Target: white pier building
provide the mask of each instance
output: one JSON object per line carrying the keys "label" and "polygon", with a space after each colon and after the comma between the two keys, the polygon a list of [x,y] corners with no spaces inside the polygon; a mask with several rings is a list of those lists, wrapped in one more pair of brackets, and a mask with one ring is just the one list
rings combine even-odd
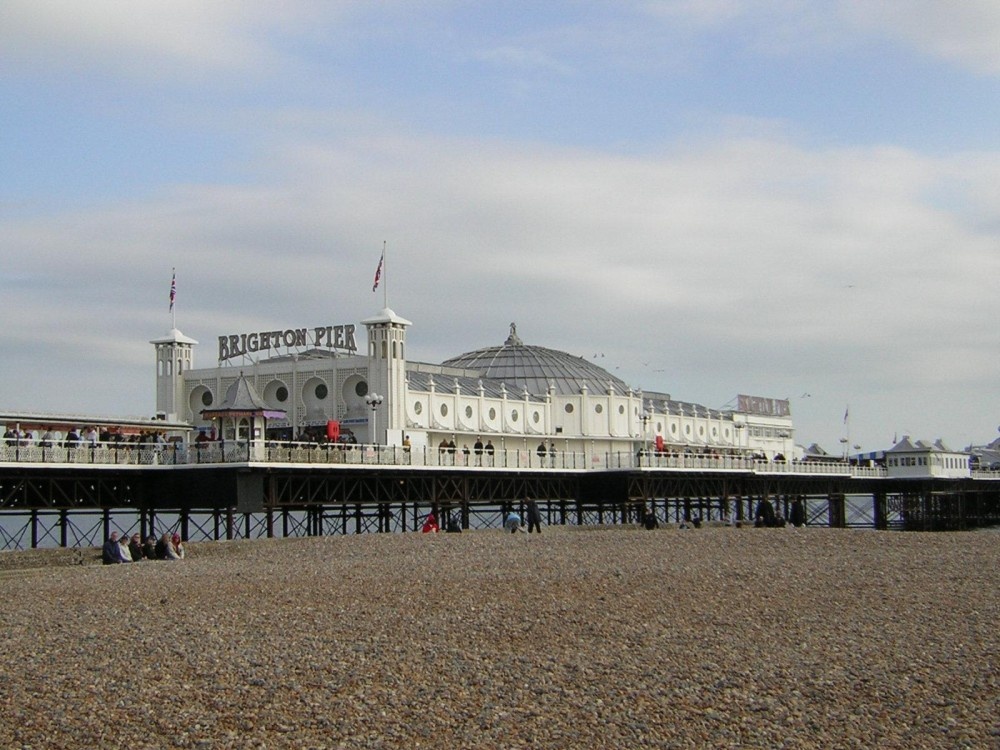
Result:
{"label": "white pier building", "polygon": [[[734,408],[722,410],[672,398],[668,393],[637,390],[594,363],[562,351],[524,343],[512,323],[505,341],[432,364],[409,359],[406,337],[411,322],[387,308],[360,322],[367,340],[359,347],[360,327],[348,324],[265,331],[218,336],[218,357],[214,367],[195,367],[195,341],[174,328],[167,336],[152,341],[156,351],[156,408],[158,416],[171,422],[185,422],[210,433],[216,426],[202,411],[220,405],[230,387],[243,375],[269,410],[286,416],[267,421],[267,437],[298,439],[310,433],[323,433],[330,422],[362,443],[424,447],[454,446],[457,451],[488,444],[499,450],[575,452],[592,456],[647,450],[794,458],[794,431],[788,400],[739,395]],[[226,424],[223,439],[247,439],[251,419]]]}

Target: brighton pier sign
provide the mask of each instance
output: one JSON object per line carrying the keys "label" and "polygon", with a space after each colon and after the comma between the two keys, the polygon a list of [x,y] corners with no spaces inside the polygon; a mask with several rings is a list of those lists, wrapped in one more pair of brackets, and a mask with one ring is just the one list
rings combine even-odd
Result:
{"label": "brighton pier sign", "polygon": [[283,347],[287,349],[311,347],[320,348],[324,347],[343,350],[352,353],[357,351],[355,336],[355,324],[321,326],[310,329],[304,328],[265,331],[218,336],[218,361],[222,363],[232,358],[260,352],[267,352]]}

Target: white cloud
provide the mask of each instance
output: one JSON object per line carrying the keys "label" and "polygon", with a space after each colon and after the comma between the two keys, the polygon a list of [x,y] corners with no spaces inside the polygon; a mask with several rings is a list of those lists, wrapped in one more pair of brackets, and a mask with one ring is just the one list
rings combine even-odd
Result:
{"label": "white cloud", "polygon": [[[70,398],[65,392],[44,397],[65,409],[79,398],[89,410],[113,410],[122,403],[131,414],[152,400],[141,363],[149,339],[166,330],[169,268],[179,269],[179,327],[203,342],[199,362],[211,361],[214,336],[257,326],[318,325],[360,319],[381,304],[381,296],[369,293],[383,239],[388,241],[390,305],[414,322],[409,350],[414,358],[435,361],[502,340],[512,319],[526,342],[556,347],[573,353],[614,352],[616,374],[640,386],[717,406],[741,390],[781,397],[793,392],[814,394],[799,423],[807,438],[825,440],[840,426],[829,416],[851,399],[858,439],[870,446],[906,414],[915,432],[924,417],[913,418],[927,401],[952,404],[929,428],[958,443],[972,438],[988,409],[998,405],[983,399],[994,380],[995,326],[983,326],[982,312],[993,308],[1000,231],[996,203],[976,202],[1000,181],[1000,159],[929,158],[897,149],[810,149],[785,141],[761,138],[687,144],[684,149],[638,159],[569,149],[372,134],[334,144],[324,140],[287,145],[260,158],[260,186],[178,186],[150,201],[110,206],[102,211],[8,221],[0,230],[2,246],[10,248],[9,272],[35,281],[29,285],[1,282],[11,311],[0,341],[11,354],[0,365],[8,394],[32,393],[31,370],[47,357],[24,346],[27,339],[59,351],[59,341],[88,342],[59,356],[85,357],[84,348],[102,360],[118,388],[96,387]],[[130,362],[128,384],[117,374],[119,362]],[[103,388],[117,400],[100,403]],[[948,206],[936,192],[945,186]]]}
{"label": "white cloud", "polygon": [[572,71],[572,67],[554,58],[542,50],[513,45],[501,45],[480,51],[476,55],[480,60],[503,67],[517,70],[530,71],[538,70],[552,72],[561,75],[569,75]]}
{"label": "white cloud", "polygon": [[301,1],[249,3],[238,0],[173,0],[161,3],[155,0],[6,0],[0,7],[0,56],[37,69],[76,70],[95,67],[152,78],[160,77],[164,70],[202,75],[215,70],[265,70],[282,58],[273,40],[278,34],[291,32],[306,34],[313,23],[333,23],[350,14],[357,3],[330,5]]}
{"label": "white cloud", "polygon": [[955,3],[940,2],[940,0],[903,0],[891,3],[869,2],[865,0],[845,0],[842,4],[844,15],[860,28],[875,31],[900,40],[918,50],[983,74],[1000,75],[1000,5],[993,0],[965,0]]}
{"label": "white cloud", "polygon": [[851,48],[873,36],[893,39],[919,52],[985,75],[1000,75],[1000,5],[993,0],[967,0],[953,4],[936,0],[897,0],[893,2],[873,2],[869,0],[838,0],[826,4],[802,0],[663,0],[637,4],[642,11],[663,23],[666,28],[678,26],[696,33],[729,31],[748,49],[784,56],[798,54],[810,50]]}

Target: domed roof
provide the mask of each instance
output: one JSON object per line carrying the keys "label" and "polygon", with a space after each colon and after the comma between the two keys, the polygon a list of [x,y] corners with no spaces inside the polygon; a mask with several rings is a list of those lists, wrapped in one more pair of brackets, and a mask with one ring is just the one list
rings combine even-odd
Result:
{"label": "domed roof", "polygon": [[602,368],[580,357],[560,351],[539,346],[525,345],[517,335],[515,323],[511,323],[510,334],[502,346],[488,347],[463,354],[445,361],[442,365],[478,371],[485,377],[505,383],[509,392],[513,397],[526,389],[530,394],[545,395],[551,383],[558,395],[578,394],[585,384],[590,393],[606,393],[610,383],[616,393],[623,394],[629,390],[629,385]]}

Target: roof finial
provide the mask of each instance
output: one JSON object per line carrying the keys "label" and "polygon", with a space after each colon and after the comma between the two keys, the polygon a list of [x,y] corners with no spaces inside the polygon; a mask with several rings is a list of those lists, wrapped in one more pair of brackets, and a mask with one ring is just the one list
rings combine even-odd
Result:
{"label": "roof finial", "polygon": [[511,321],[510,326],[510,332],[508,337],[505,342],[505,346],[522,345],[522,341],[518,337],[516,329],[516,323]]}

